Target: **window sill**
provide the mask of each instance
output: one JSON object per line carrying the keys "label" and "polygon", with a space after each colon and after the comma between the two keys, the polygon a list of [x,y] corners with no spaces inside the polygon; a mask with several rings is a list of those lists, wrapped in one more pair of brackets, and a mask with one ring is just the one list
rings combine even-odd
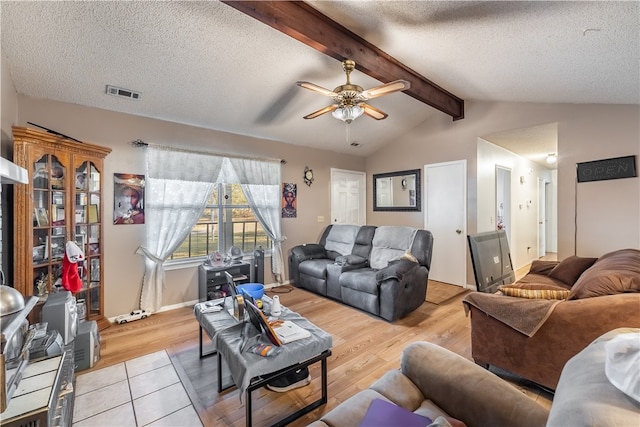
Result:
{"label": "window sill", "polygon": [[[195,258],[191,258],[167,261],[163,264],[165,271],[168,271],[184,269],[199,267],[201,265],[206,261],[207,257],[199,257]],[[251,255],[245,255],[242,260],[246,262],[250,262],[255,258]],[[271,251],[265,251],[265,258],[271,257]]]}

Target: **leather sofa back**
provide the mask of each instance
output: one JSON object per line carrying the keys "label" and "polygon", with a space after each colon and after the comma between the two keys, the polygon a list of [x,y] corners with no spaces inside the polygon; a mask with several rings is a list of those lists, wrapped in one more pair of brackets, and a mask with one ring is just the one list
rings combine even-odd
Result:
{"label": "leather sofa back", "polygon": [[419,263],[424,266],[430,271],[430,266],[432,258],[433,240],[433,236],[431,232],[427,230],[419,229],[417,232],[412,245],[411,250],[412,255],[415,256]]}
{"label": "leather sofa back", "polygon": [[361,227],[358,233],[353,247],[352,254],[360,256],[364,258],[368,259],[371,251],[372,246],[372,242],[376,228],[378,228],[375,226],[366,225]]}

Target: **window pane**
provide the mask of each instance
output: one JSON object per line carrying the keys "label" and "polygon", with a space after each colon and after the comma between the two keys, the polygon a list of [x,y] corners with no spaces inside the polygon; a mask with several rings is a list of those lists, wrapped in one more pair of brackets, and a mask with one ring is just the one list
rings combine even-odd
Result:
{"label": "window pane", "polygon": [[215,251],[225,254],[232,245],[241,248],[244,253],[250,253],[256,248],[260,246],[266,249],[270,247],[269,240],[254,213],[249,206],[240,184],[218,184],[208,200],[202,215],[187,238],[174,253],[171,259],[182,259],[205,256]]}
{"label": "window pane", "polygon": [[225,194],[229,196],[229,197],[225,199],[224,204],[227,205],[249,205],[243,192],[240,184],[226,184],[225,187]]}

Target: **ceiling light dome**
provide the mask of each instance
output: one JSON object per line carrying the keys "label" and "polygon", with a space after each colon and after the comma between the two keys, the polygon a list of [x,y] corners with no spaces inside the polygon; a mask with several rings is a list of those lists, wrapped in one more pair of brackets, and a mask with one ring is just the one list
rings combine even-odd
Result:
{"label": "ceiling light dome", "polygon": [[362,115],[364,111],[360,106],[356,105],[347,105],[333,111],[332,113],[333,117],[341,120],[347,123],[350,123]]}
{"label": "ceiling light dome", "polygon": [[550,153],[546,158],[546,163],[550,165],[555,164],[557,161],[557,155],[554,153]]}

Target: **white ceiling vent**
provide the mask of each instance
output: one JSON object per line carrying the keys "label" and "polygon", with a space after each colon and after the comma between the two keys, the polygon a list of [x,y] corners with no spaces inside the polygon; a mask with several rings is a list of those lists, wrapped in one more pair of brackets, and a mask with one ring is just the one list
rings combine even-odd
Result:
{"label": "white ceiling vent", "polygon": [[135,100],[139,100],[141,97],[141,93],[133,91],[128,89],[120,88],[111,85],[107,85],[107,89],[106,90],[107,94],[116,96]]}

